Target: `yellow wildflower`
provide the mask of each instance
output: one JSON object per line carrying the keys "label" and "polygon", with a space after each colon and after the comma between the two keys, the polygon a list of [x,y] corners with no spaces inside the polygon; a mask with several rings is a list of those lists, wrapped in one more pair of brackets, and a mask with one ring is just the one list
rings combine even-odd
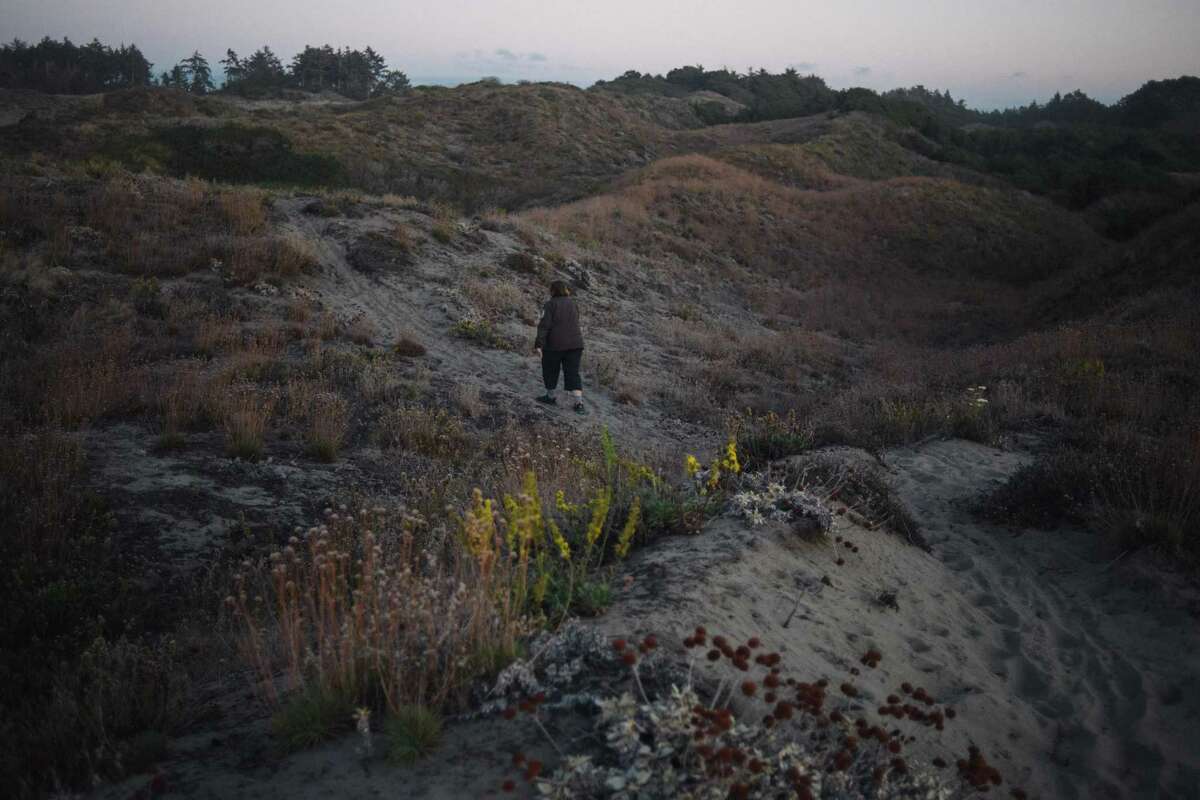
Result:
{"label": "yellow wildflower", "polygon": [[734,440],[730,440],[727,445],[725,452],[725,456],[721,463],[721,465],[725,470],[734,474],[739,474],[741,470],[737,452],[736,443]]}
{"label": "yellow wildflower", "polygon": [[640,519],[641,504],[640,497],[635,497],[630,508],[625,524],[618,539],[615,551],[618,557],[623,559],[627,556]]}
{"label": "yellow wildflower", "polygon": [[551,518],[548,523],[551,539],[558,549],[561,557],[564,561],[570,561],[571,555],[570,546],[555,522]]}
{"label": "yellow wildflower", "polygon": [[491,500],[484,500],[480,489],[474,489],[472,496],[472,504],[464,519],[464,532],[467,546],[470,552],[482,562],[491,552],[495,536],[495,524]]}
{"label": "yellow wildflower", "polygon": [[556,492],[555,499],[556,508],[563,514],[574,514],[578,509],[577,505],[569,503],[565,500],[565,492],[561,489]]}
{"label": "yellow wildflower", "polygon": [[701,465],[694,455],[688,454],[685,460],[685,469],[689,478],[693,478],[701,470]]}
{"label": "yellow wildflower", "polygon": [[591,503],[592,515],[586,533],[586,542],[590,549],[599,538],[603,530],[611,501],[611,491],[607,488],[599,491]]}

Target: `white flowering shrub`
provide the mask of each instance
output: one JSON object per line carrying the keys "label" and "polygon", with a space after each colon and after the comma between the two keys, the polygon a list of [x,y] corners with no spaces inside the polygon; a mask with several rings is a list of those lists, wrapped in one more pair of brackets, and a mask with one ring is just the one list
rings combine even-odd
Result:
{"label": "white flowering shrub", "polygon": [[611,646],[593,627],[571,620],[554,632],[540,631],[527,645],[528,658],[518,659],[503,669],[482,697],[478,697],[478,709],[472,716],[489,714],[509,708],[522,699],[537,696],[553,696],[556,705],[571,705],[596,701],[599,697],[587,695],[585,678],[617,672],[619,663]]}
{"label": "white flowering shrub", "polygon": [[[641,642],[617,638],[607,645],[576,630],[546,651],[558,663],[571,662],[580,643],[599,661],[626,671],[621,687],[604,680],[608,692],[591,700],[598,712],[595,732],[575,741],[591,743],[585,753],[564,753],[537,716],[545,698],[541,692],[520,702],[522,714],[533,720],[561,756],[555,770],[545,773],[542,762],[518,752],[512,755],[516,778],[503,781],[502,792],[513,793],[522,783],[543,797],[570,800],[588,798],[714,800],[793,797],[803,800],[892,800],[899,797],[938,800],[967,796],[1003,785],[1003,778],[974,745],[967,746],[965,756],[916,760],[909,753],[924,732],[940,731],[958,717],[954,708],[939,702],[922,687],[904,683],[878,701],[854,683],[861,668],[852,666],[841,685],[824,678],[808,682],[788,676],[780,653],[768,651],[757,636],[740,643],[709,633],[700,625],[682,644],[698,655],[684,668],[659,654],[657,637],[648,634]],[[884,655],[872,648],[858,659],[863,669],[876,669]],[[526,685],[516,669],[506,680],[506,690]],[[1027,793],[1014,786],[1010,796],[1023,799]]]}
{"label": "white flowering shrub", "polygon": [[744,520],[752,527],[762,526],[768,522],[803,523],[811,531],[823,533],[828,531],[832,524],[832,513],[821,498],[805,488],[788,488],[781,483],[764,481],[750,481],[745,489],[734,494],[729,500],[729,513]]}
{"label": "white flowering shrub", "polygon": [[[720,636],[709,639],[701,627],[684,645],[707,651],[706,660],[718,668],[723,658],[732,669],[705,701],[691,678],[699,672],[693,663],[685,683],[648,700],[637,670],[650,649],[640,644],[637,653],[621,639],[613,643],[636,680],[638,695],[629,692],[599,700],[598,733],[603,742],[603,752],[566,757],[556,771],[532,782],[542,796],[553,798],[690,798],[696,800],[724,800],[728,798],[923,798],[937,800],[954,796],[958,789],[924,766],[911,766],[899,755],[911,738],[889,730],[896,722],[869,725],[851,683],[827,693],[828,681],[808,683],[785,677],[778,654],[765,653],[755,637],[737,648]],[[907,688],[904,701],[889,697],[886,714],[941,730],[947,709],[936,709],[924,689]],[[975,750],[960,763],[959,774],[967,782],[995,783],[992,770]],[[861,661],[872,669],[881,656],[872,650]],[[750,679],[761,668],[762,676]]]}

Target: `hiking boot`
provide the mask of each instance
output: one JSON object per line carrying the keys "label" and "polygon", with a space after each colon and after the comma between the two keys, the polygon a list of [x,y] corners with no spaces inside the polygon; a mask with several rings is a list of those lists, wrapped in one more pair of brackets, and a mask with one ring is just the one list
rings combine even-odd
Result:
{"label": "hiking boot", "polygon": [[577,414],[581,415],[585,415],[587,413],[585,405],[582,401],[577,401],[574,405],[574,410]]}
{"label": "hiking boot", "polygon": [[548,405],[557,405],[557,401],[555,397],[545,394],[536,398],[536,401]]}

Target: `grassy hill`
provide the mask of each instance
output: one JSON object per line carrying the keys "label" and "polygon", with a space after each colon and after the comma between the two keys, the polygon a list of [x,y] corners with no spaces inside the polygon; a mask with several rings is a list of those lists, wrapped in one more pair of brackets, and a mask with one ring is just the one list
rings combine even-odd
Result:
{"label": "grassy hill", "polygon": [[[302,101],[198,97],[161,89],[68,98],[6,92],[0,149],[0,510],[14,532],[4,539],[0,673],[5,709],[0,769],[22,795],[124,775],[157,763],[167,740],[215,711],[194,701],[197,685],[230,686],[231,663],[255,673],[255,593],[269,595],[279,558],[298,570],[310,526],[349,559],[367,559],[383,538],[416,603],[391,606],[417,638],[386,646],[404,654],[438,632],[427,620],[460,619],[433,653],[437,669],[404,667],[400,701],[367,684],[314,684],[297,649],[291,679],[332,693],[290,693],[277,715],[277,740],[311,742],[342,733],[354,704],[453,711],[472,705],[471,690],[515,658],[529,628],[604,610],[616,592],[613,568],[633,549],[701,528],[735,484],[727,444],[750,467],[838,443],[871,451],[952,435],[994,444],[1037,443],[1041,459],[987,500],[987,513],[1033,525],[1079,520],[1131,548],[1147,546],[1181,564],[1200,556],[1200,460],[1195,203],[1167,214],[1125,243],[1101,237],[1085,215],[938,156],[945,144],[893,119],[861,111],[703,126],[688,98],[536,86],[473,85],[360,102],[319,95]],[[528,350],[549,280],[567,280],[584,311],[589,417],[579,420],[531,404],[539,379]],[[856,485],[872,529],[906,525],[881,485]],[[563,541],[532,556],[503,542],[552,519]],[[700,486],[680,467],[691,453],[713,467],[712,487]]]}

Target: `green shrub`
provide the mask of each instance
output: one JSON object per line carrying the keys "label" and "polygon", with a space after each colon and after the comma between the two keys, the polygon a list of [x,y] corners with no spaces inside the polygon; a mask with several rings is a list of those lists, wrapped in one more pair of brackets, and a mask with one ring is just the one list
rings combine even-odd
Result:
{"label": "green shrub", "polygon": [[403,707],[395,714],[389,717],[385,723],[384,732],[387,743],[387,757],[391,762],[403,764],[410,764],[429,755],[436,750],[441,741],[442,733],[442,720],[436,712],[420,705],[409,705]]}
{"label": "green shrub", "polygon": [[509,350],[515,349],[512,343],[495,329],[489,322],[482,320],[463,319],[456,323],[451,330],[452,335],[478,345],[494,349]]}
{"label": "green shrub", "polygon": [[980,510],[984,516],[999,522],[1037,529],[1050,530],[1069,522],[1082,522],[1094,501],[1094,469],[1088,454],[1075,448],[1063,447],[1020,469],[981,502]]}
{"label": "green shrub", "polygon": [[733,419],[730,426],[744,468],[751,471],[763,469],[769,462],[808,452],[814,445],[814,430],[811,422],[793,411],[784,416],[770,412],[757,416],[748,412]]}
{"label": "green shrub", "polygon": [[[344,169],[336,159],[327,155],[295,153],[291,140],[279,131],[269,128],[227,124],[213,128],[181,125],[163,128],[152,134],[152,140],[165,148],[165,166],[172,174],[180,177],[191,176],[234,183],[274,183],[305,186],[332,186],[344,183]],[[114,145],[119,157],[137,144],[135,136],[127,145]]]}
{"label": "green shrub", "polygon": [[544,271],[544,262],[535,255],[524,251],[518,251],[510,254],[505,260],[505,266],[514,271],[539,277],[543,275]]}
{"label": "green shrub", "polygon": [[313,683],[286,700],[283,706],[271,719],[272,731],[285,751],[291,752],[308,748],[328,740],[352,727],[353,703],[347,695],[338,690]]}

